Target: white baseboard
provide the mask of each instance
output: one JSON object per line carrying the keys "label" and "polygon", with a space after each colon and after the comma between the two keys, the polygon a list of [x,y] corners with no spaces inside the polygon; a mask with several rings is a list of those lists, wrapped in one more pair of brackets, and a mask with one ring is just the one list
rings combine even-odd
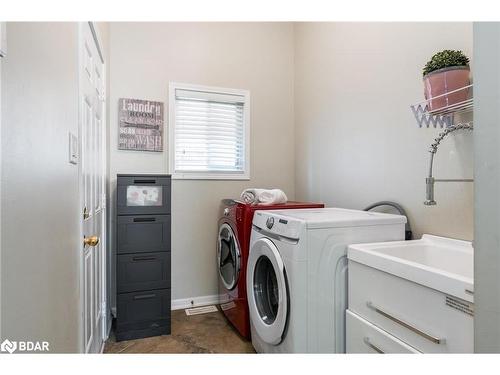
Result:
{"label": "white baseboard", "polygon": [[207,296],[201,296],[181,299],[171,300],[171,310],[177,310],[208,305],[214,304],[218,304],[219,300],[219,295],[209,295]]}

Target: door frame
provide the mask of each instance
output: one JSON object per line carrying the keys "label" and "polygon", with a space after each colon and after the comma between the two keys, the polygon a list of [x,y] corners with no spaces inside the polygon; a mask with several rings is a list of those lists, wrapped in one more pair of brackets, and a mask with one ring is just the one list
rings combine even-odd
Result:
{"label": "door frame", "polygon": [[[81,99],[82,95],[80,70],[82,62],[82,44],[83,40],[82,36],[83,28],[89,26],[101,60],[103,69],[102,74],[104,84],[103,91],[103,99],[101,100],[102,110],[102,128],[101,140],[102,169],[103,173],[101,182],[102,186],[102,200],[101,227],[102,231],[101,238],[101,278],[102,314],[103,312],[102,322],[103,344],[100,350],[102,352],[104,348],[104,342],[107,340],[111,326],[108,322],[107,268],[107,259],[106,255],[108,250],[107,241],[107,197],[106,193],[107,177],[107,156],[106,152],[107,136],[107,113],[106,109],[107,93],[107,68],[102,49],[102,44],[99,32],[94,22],[79,22],[77,26],[78,28],[78,87],[78,121],[79,157],[78,165],[79,215],[83,215],[82,209],[84,202],[82,160],[82,142],[83,138],[82,125],[82,112]],[[84,255],[82,251],[82,242],[84,234],[84,230],[82,217],[79,216],[79,234],[77,250],[78,251],[79,273],[78,277],[79,291],[79,330],[79,353],[85,353],[84,316]]]}

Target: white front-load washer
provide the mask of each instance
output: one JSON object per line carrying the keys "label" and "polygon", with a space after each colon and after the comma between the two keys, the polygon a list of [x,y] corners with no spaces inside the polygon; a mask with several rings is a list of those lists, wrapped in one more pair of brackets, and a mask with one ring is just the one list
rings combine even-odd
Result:
{"label": "white front-load washer", "polygon": [[257,211],[254,215],[247,272],[247,291],[251,325],[252,343],[257,352],[270,353],[345,353],[345,311],[347,307],[347,268],[346,251],[348,244],[403,240],[405,235],[404,228],[406,221],[404,216],[335,208],[270,211]]}

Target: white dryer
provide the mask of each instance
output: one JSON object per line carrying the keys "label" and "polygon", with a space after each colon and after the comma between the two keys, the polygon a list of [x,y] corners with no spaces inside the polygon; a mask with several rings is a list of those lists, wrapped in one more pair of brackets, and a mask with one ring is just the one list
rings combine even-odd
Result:
{"label": "white dryer", "polygon": [[247,291],[251,322],[252,343],[257,352],[270,353],[345,353],[345,313],[347,306],[347,266],[346,253],[348,244],[359,243],[404,240],[406,217],[395,215],[335,208],[270,211],[255,211],[247,270]]}

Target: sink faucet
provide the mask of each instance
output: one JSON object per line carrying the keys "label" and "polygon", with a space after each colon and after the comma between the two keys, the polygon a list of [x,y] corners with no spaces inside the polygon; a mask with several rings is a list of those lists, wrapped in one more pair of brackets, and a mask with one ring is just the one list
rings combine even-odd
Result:
{"label": "sink faucet", "polygon": [[473,182],[473,179],[437,179],[433,177],[433,165],[434,155],[437,153],[438,147],[442,140],[449,134],[455,131],[460,130],[466,130],[473,131],[473,123],[465,123],[463,124],[452,125],[446,128],[435,140],[435,142],[431,145],[429,150],[430,154],[429,173],[426,179],[426,199],[423,203],[428,206],[436,205],[436,201],[434,199],[434,182]]}

